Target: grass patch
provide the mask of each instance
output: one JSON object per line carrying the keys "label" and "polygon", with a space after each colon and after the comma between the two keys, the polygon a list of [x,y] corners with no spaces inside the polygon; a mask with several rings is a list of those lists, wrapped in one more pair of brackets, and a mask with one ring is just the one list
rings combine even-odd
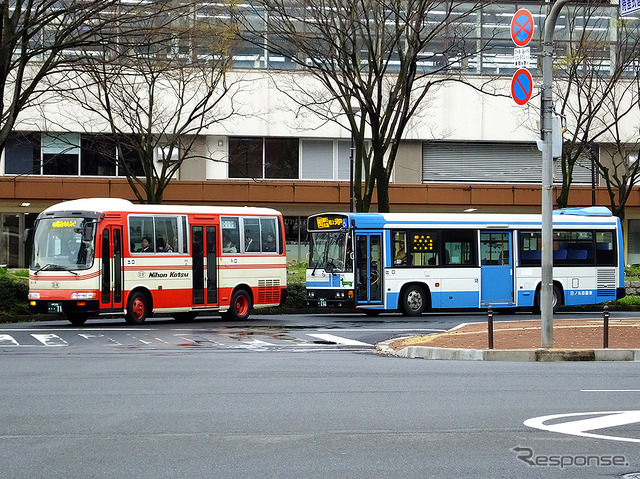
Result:
{"label": "grass patch", "polygon": [[287,264],[287,285],[298,284],[306,284],[306,275],[307,263],[303,262],[292,261]]}

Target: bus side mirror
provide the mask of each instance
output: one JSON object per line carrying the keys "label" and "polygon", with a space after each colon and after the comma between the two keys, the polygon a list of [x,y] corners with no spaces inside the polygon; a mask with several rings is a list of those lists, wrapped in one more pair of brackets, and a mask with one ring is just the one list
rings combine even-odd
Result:
{"label": "bus side mirror", "polygon": [[32,242],[33,238],[34,230],[33,228],[26,228],[23,234],[23,243],[27,244]]}
{"label": "bus side mirror", "polygon": [[91,224],[86,224],[84,227],[83,236],[83,240],[87,242],[91,241],[93,237],[93,224],[89,223]]}

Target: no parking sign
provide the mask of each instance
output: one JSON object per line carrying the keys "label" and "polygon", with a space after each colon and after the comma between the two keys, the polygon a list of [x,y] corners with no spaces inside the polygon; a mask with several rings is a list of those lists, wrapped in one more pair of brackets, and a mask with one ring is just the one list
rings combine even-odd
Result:
{"label": "no parking sign", "polygon": [[521,68],[514,73],[511,83],[511,96],[518,105],[523,105],[527,103],[531,97],[533,90],[533,81],[530,73],[526,68]]}
{"label": "no parking sign", "polygon": [[[534,22],[531,13],[525,9],[520,9],[513,16],[510,29],[511,33],[511,37],[516,46],[520,48],[524,47],[531,41],[534,31]],[[524,105],[528,102],[532,95],[533,89],[533,81],[530,72],[525,68],[519,68],[512,77],[511,86],[511,95],[517,105]]]}
{"label": "no parking sign", "polygon": [[512,19],[510,31],[511,31],[511,37],[516,46],[523,47],[527,45],[532,39],[534,31],[534,23],[532,15],[527,9],[519,9],[514,15]]}

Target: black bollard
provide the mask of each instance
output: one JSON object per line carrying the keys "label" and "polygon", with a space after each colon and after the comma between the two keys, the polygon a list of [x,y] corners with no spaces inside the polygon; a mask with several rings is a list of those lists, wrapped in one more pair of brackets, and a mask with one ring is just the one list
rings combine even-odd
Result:
{"label": "black bollard", "polygon": [[494,348],[493,320],[493,309],[491,305],[489,305],[487,314],[488,316],[488,346],[489,350]]}
{"label": "black bollard", "polygon": [[609,338],[609,317],[610,315],[608,306],[604,305],[603,316],[604,327],[603,342],[603,346],[604,348],[608,348]]}

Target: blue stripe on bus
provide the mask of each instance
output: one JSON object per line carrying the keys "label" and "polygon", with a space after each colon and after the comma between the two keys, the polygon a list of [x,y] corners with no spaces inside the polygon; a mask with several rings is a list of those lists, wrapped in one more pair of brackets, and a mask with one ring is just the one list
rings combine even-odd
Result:
{"label": "blue stripe on bus", "polygon": [[308,280],[306,284],[307,288],[313,288],[328,287],[332,287],[332,284],[329,278],[325,281],[312,281],[314,282],[309,281]]}

